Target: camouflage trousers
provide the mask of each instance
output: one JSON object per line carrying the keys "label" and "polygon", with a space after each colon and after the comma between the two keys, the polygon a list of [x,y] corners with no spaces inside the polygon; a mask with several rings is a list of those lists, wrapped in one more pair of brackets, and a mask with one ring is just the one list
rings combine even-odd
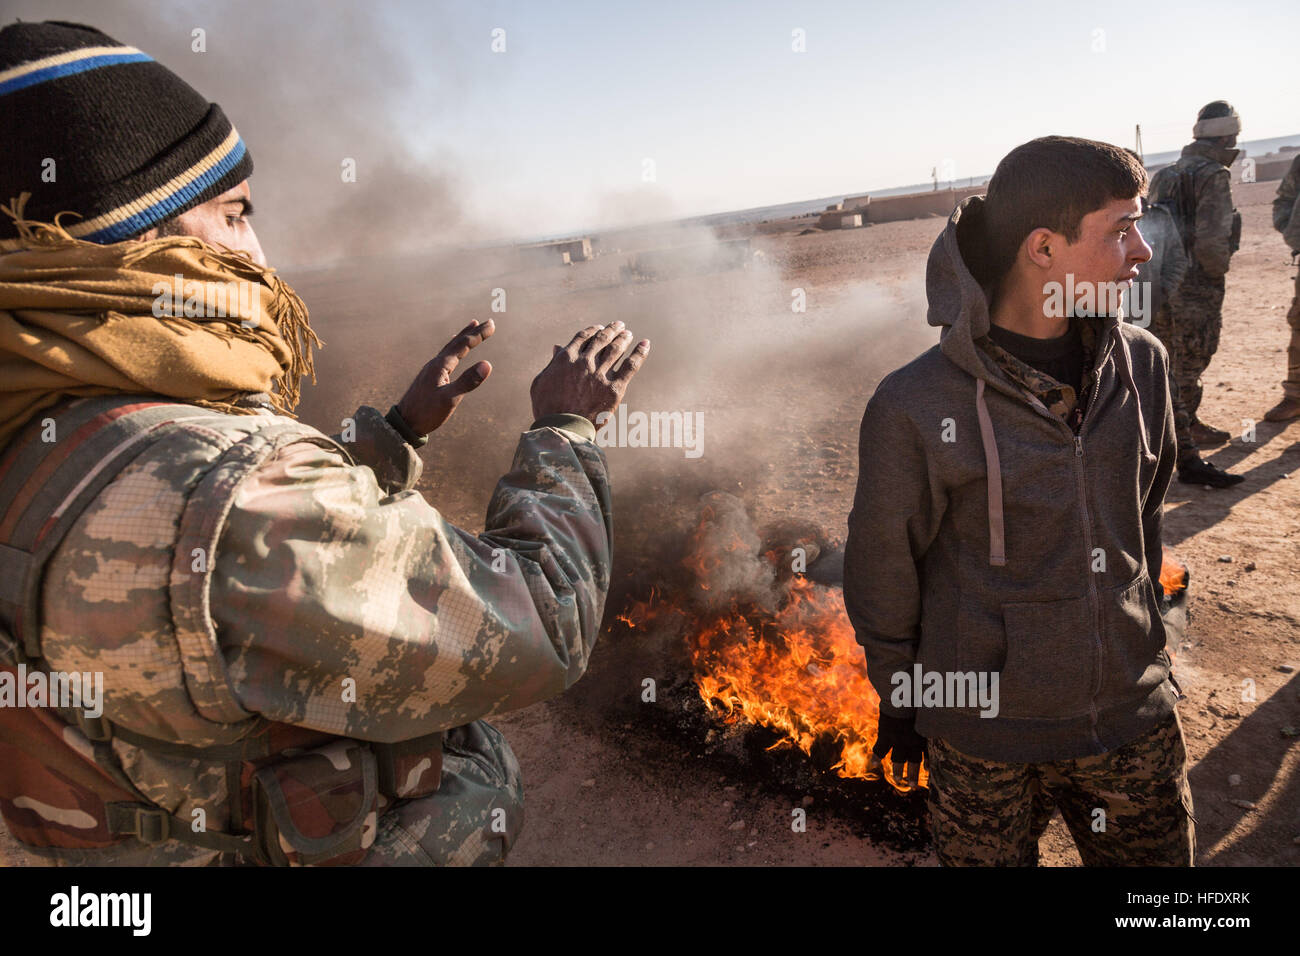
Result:
{"label": "camouflage trousers", "polygon": [[1179,399],[1190,421],[1195,422],[1203,393],[1202,376],[1218,349],[1222,324],[1222,308],[1225,295],[1225,277],[1209,277],[1198,264],[1192,264],[1178,293],[1177,308],[1170,311],[1163,334],[1153,326],[1152,331],[1160,338],[1170,353],[1172,376],[1178,388]]}
{"label": "camouflage trousers", "polygon": [[515,755],[502,735],[483,720],[448,731],[444,743],[444,760],[440,788],[429,797],[401,802],[380,817],[377,836],[361,866],[460,866],[502,864],[523,826],[523,793],[520,769]]}
{"label": "camouflage trousers", "polygon": [[1195,854],[1194,816],[1180,721],[1176,712],[1163,723],[1131,743],[1105,754],[1044,763],[1008,763],[979,759],[958,752],[940,738],[927,741],[931,829],[940,861],[944,866],[1037,866],[1038,842],[1058,806],[1086,866],[1193,866]]}
{"label": "camouflage trousers", "polygon": [[1284,393],[1287,397],[1300,399],[1300,272],[1297,272],[1295,293],[1287,317],[1290,333],[1290,337],[1287,352],[1287,374],[1283,384]]}
{"label": "camouflage trousers", "polygon": [[1179,364],[1180,351],[1173,316],[1167,303],[1162,303],[1148,329],[1165,345],[1170,359],[1168,377],[1171,398],[1174,410],[1174,419],[1177,447],[1177,460],[1181,462],[1192,457],[1199,457],[1199,448],[1191,434],[1191,418],[1183,402],[1179,383],[1181,370]]}

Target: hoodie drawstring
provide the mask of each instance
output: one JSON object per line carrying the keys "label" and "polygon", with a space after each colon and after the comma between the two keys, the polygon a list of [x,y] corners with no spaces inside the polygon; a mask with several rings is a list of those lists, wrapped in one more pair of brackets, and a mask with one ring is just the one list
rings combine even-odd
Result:
{"label": "hoodie drawstring", "polygon": [[1000,462],[992,425],[984,397],[985,379],[976,378],[976,408],[986,463],[989,528],[989,564],[995,566],[1006,565],[1005,550],[1005,527]]}

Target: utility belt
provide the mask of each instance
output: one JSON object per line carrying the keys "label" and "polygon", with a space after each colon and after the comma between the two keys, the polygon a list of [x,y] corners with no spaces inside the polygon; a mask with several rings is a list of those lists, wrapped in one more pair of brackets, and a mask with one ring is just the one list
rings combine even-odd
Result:
{"label": "utility belt", "polygon": [[[379,815],[395,800],[423,798],[438,790],[442,766],[442,732],[390,745],[338,737],[286,724],[255,719],[247,735],[231,743],[197,747],[148,737],[78,711],[73,722],[51,707],[4,706],[0,708],[0,812],[16,840],[37,855],[57,855],[58,851],[108,849],[131,839],[154,846],[172,840],[195,847],[238,855],[242,861],[266,865],[340,865],[361,862],[375,838]],[[195,809],[187,819],[149,800],[130,780],[112,743],[114,738],[144,751],[147,757],[193,761],[199,766],[186,774],[195,778],[224,775],[228,820],[209,820],[207,810]],[[17,682],[16,666],[0,667],[0,678]]]}

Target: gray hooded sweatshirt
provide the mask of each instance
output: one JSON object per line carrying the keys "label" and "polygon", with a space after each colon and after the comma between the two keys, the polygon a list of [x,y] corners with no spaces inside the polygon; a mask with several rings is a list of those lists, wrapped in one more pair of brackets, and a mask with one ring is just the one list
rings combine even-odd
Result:
{"label": "gray hooded sweatshirt", "polygon": [[[1084,389],[1090,396],[1078,434],[1015,383],[975,344],[990,328],[988,299],[969,267],[981,257],[983,197],[971,197],[957,208],[930,252],[927,272],[928,322],[942,328],[940,344],[883,379],[868,404],[861,427],[859,481],[846,544],[844,599],[884,714],[914,717],[921,736],[942,738],[963,753],[995,761],[1042,762],[1100,754],[1129,743],[1169,716],[1175,702],[1158,599],[1162,506],[1177,457],[1165,349],[1153,335],[1113,317],[1096,319],[1099,336],[1094,368],[1085,372]],[[982,675],[990,690],[997,675],[996,717],[991,709],[964,695]],[[911,684],[934,686],[932,671],[950,692],[936,700],[906,688]]]}

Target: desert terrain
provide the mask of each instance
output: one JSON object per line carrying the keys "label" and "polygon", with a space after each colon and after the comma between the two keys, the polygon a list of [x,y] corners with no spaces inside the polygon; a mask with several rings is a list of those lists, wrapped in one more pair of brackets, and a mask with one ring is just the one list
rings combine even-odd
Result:
{"label": "desert terrain", "polygon": [[[925,323],[924,266],[943,219],[931,218],[832,232],[805,231],[811,219],[764,224],[754,238],[750,268],[636,280],[622,274],[629,247],[583,262],[502,273],[447,262],[359,260],[345,268],[285,276],[304,297],[325,347],[317,354],[317,386],[305,386],[301,417],[329,434],[362,402],[387,411],[425,360],[472,318],[496,320],[498,333],[473,354],[493,362],[493,375],[426,445],[420,490],[450,521],[478,530],[497,477],[508,469],[518,434],[531,420],[527,386],[552,351],[585,324],[621,319],[653,348],[627,399],[630,408],[703,414],[703,455],[688,459],[679,448],[608,448],[613,490],[615,575],[602,634],[586,676],[563,697],[495,718],[521,760],[526,790],[526,824],[509,860],[512,865],[937,865],[925,839],[919,798],[880,789],[856,811],[835,777],[790,769],[793,763],[746,764],[743,752],[706,752],[687,737],[700,727],[664,713],[691,695],[678,635],[630,629],[616,619],[630,602],[674,581],[701,495],[719,489],[741,498],[759,527],[785,523],[813,527],[830,545],[843,540],[857,473],[857,432],[864,406],[881,377],[937,341],[939,332]],[[1300,421],[1284,427],[1261,421],[1280,394],[1294,266],[1269,217],[1276,183],[1254,183],[1233,190],[1244,217],[1243,241],[1228,277],[1222,345],[1206,376],[1202,419],[1239,434],[1255,421],[1255,442],[1233,441],[1204,453],[1216,464],[1247,475],[1236,489],[1212,490],[1174,483],[1167,499],[1165,542],[1190,568],[1190,627],[1175,655],[1197,821],[1198,866],[1300,864],[1300,587]],[[1058,815],[1041,844],[1044,865],[1079,865],[1073,842]],[[709,235],[684,228],[674,241],[708,245]],[[646,677],[665,690],[653,704],[641,700]],[[791,830],[793,808],[806,811],[807,832]],[[495,290],[505,290],[505,312],[491,311]]]}
{"label": "desert terrain", "polygon": [[[680,650],[620,625],[616,614],[674,570],[703,493],[717,489],[742,497],[757,525],[801,521],[842,542],[856,478],[857,429],[867,400],[882,376],[938,340],[924,319],[924,265],[944,220],[933,218],[804,235],[809,219],[764,224],[752,242],[758,254],[749,269],[629,282],[620,273],[629,248],[586,262],[478,278],[434,272],[418,278],[395,264],[368,290],[346,275],[304,276],[298,285],[327,344],[319,356],[320,388],[306,389],[303,416],[328,431],[360,401],[387,408],[417,369],[421,346],[430,354],[468,319],[493,317],[500,331],[477,352],[494,363],[493,376],[430,441],[421,492],[463,528],[480,528],[495,478],[508,467],[517,431],[528,426],[527,385],[550,351],[583,325],[619,319],[653,343],[650,358],[629,391],[629,408],[703,412],[703,455],[688,460],[679,448],[608,448],[614,498],[615,584],[588,674],[564,697],[497,718],[524,767],[527,821],[511,864],[935,865],[934,854],[911,839],[876,841],[864,835],[859,815],[835,812],[799,790],[806,780],[778,780],[692,755],[652,708],[641,700],[642,680],[680,681]],[[1190,626],[1175,661],[1196,807],[1199,865],[1300,863],[1300,747],[1283,731],[1300,726],[1300,677],[1282,668],[1300,666],[1300,423],[1282,427],[1261,420],[1280,394],[1294,266],[1270,219],[1276,182],[1235,187],[1245,227],[1228,279],[1221,349],[1207,372],[1201,418],[1240,435],[1247,420],[1256,421],[1254,444],[1235,439],[1204,454],[1247,480],[1226,492],[1174,483],[1167,498],[1166,543],[1191,569]],[[1079,865],[1078,853],[1059,815],[1041,843],[1044,865]],[[874,810],[916,822],[915,799],[888,792]],[[807,833],[791,832],[791,809],[806,805]],[[489,311],[494,288],[507,291],[506,312]],[[677,243],[708,243],[698,231],[683,230]],[[797,290],[803,290],[807,311],[792,312]],[[1242,700],[1247,679],[1254,682],[1254,702]]]}

